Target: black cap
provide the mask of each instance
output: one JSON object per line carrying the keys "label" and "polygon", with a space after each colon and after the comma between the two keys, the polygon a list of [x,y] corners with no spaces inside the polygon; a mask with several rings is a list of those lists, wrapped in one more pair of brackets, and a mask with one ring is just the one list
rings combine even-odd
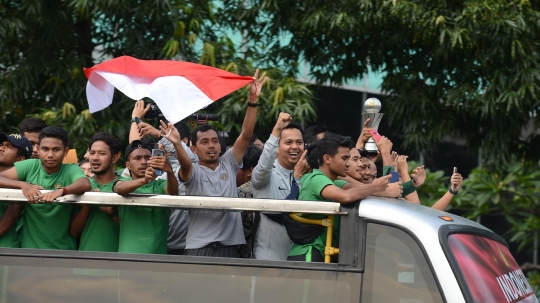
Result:
{"label": "black cap", "polygon": [[11,134],[9,135],[4,133],[0,133],[0,142],[7,140],[12,144],[17,147],[19,148],[23,148],[25,151],[25,158],[29,160],[32,156],[33,147],[29,140],[23,136],[19,134]]}
{"label": "black cap", "polygon": [[144,148],[148,150],[151,150],[148,146],[139,140],[134,140],[133,142],[126,147],[125,154],[125,159],[127,160],[129,156],[129,154],[135,150],[140,148]]}

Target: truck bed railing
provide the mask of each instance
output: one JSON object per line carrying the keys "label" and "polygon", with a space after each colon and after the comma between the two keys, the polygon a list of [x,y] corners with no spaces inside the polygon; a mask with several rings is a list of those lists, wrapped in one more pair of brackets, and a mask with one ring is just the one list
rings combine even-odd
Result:
{"label": "truck bed railing", "polygon": [[[140,194],[132,194],[128,196],[121,196],[115,193],[88,192],[81,195],[68,195],[58,198],[56,203],[86,204],[101,205],[116,205],[162,207],[178,208],[238,211],[242,210],[268,212],[279,212],[304,213],[334,215],[344,215],[348,213],[340,210],[340,204],[333,202],[319,202],[309,201],[243,198],[216,197],[200,196],[183,196]],[[23,195],[21,190],[0,188],[0,202],[27,202],[27,198]],[[49,192],[42,189],[42,193]]]}

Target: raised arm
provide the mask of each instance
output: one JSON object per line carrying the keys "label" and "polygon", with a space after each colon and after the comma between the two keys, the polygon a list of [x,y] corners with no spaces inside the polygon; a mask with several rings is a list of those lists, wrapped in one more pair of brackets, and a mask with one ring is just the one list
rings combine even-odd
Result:
{"label": "raised arm", "polygon": [[252,137],[254,128],[256,123],[257,113],[257,100],[264,84],[267,80],[266,73],[264,73],[259,79],[258,76],[259,70],[257,69],[254,76],[254,80],[250,86],[250,96],[248,100],[248,105],[245,118],[242,126],[242,130],[239,137],[237,139],[232,148],[232,152],[237,162],[240,163],[242,159],[250,139]]}
{"label": "raised arm", "polygon": [[[397,169],[403,182],[407,182],[412,180],[411,179],[408,172],[409,170],[408,166],[407,161],[408,156],[400,155],[399,155],[396,160]],[[416,204],[420,204],[420,200],[418,195],[416,191],[415,191],[410,194],[404,197],[405,199],[406,200],[412,203]]]}
{"label": "raised arm", "polygon": [[359,137],[356,144],[356,148],[360,150],[363,149],[364,149],[365,144],[367,141],[371,136],[370,132],[371,128],[368,127],[370,120],[370,118],[368,118],[364,123],[363,128]]}
{"label": "raised arm", "polygon": [[[382,158],[383,164],[383,166],[393,166],[391,155],[392,146],[393,146],[392,142],[386,137],[382,136],[380,140],[377,142],[376,140],[376,144],[380,152]],[[384,175],[387,172],[383,172]]]}
{"label": "raised arm", "polygon": [[378,191],[383,191],[388,187],[390,175],[388,175],[374,180],[372,184],[345,184],[342,188],[332,185],[326,186],[321,192],[321,196],[328,200],[338,202],[344,204],[348,204],[359,200],[367,197]]}
{"label": "raised arm", "polygon": [[[139,100],[135,102],[135,104],[134,108],[132,112],[132,119],[137,118],[142,119],[148,111],[150,108],[150,104],[145,107],[144,106],[144,102],[143,100]],[[141,137],[139,133],[138,126],[136,122],[131,122],[130,130],[129,135],[129,143],[130,143],[136,140],[141,140]]]}
{"label": "raised arm", "polygon": [[279,145],[279,140],[283,129],[290,123],[292,119],[290,115],[282,112],[279,115],[276,123],[269,138],[264,145],[263,151],[259,160],[252,173],[252,184],[255,189],[261,188],[265,186],[269,183],[271,176],[273,166],[277,156],[276,152],[277,152]]}
{"label": "raised arm", "polygon": [[176,152],[176,156],[178,160],[180,165],[180,169],[178,171],[178,178],[183,182],[187,181],[191,178],[193,170],[192,165],[192,161],[187,153],[181,145],[180,140],[180,135],[177,129],[171,123],[165,124],[162,120],[161,122],[160,128],[162,132],[168,140],[172,143],[174,147]]}
{"label": "raised arm", "polygon": [[[451,178],[451,185],[450,190],[446,192],[444,196],[435,203],[432,207],[432,208],[444,211],[448,207],[452,200],[455,195],[459,190],[460,189],[463,182],[463,177],[458,173],[454,173]],[[451,190],[452,192],[449,191]]]}

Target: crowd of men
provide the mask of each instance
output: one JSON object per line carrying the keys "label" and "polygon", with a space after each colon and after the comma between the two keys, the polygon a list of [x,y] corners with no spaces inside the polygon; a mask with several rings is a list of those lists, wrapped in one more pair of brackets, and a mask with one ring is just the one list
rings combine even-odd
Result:
{"label": "crowd of men", "polygon": [[[264,73],[260,78],[256,75],[252,84],[245,117],[240,135],[228,150],[215,129],[205,123],[190,131],[185,123],[160,123],[159,129],[141,120],[148,110],[143,101],[136,101],[132,115],[128,146],[124,151],[125,169],[116,170],[122,149],[122,142],[112,134],[98,133],[91,138],[85,158],[79,165],[62,163],[69,150],[68,132],[57,126],[48,126],[41,119],[33,118],[21,122],[19,135],[0,133],[0,188],[20,188],[29,203],[14,203],[0,202],[0,247],[157,254],[181,254],[199,256],[255,258],[265,260],[290,260],[322,263],[324,256],[325,231],[308,243],[296,243],[289,237],[282,213],[268,213],[125,206],[113,207],[53,203],[57,198],[70,194],[81,194],[88,191],[114,192],[120,195],[135,193],[224,197],[245,197],[339,202],[343,204],[355,202],[371,195],[404,199],[411,203],[420,203],[416,191],[427,178],[423,166],[416,168],[410,176],[406,157],[392,151],[392,143],[386,136],[377,141],[378,153],[370,155],[362,148],[371,135],[367,123],[356,143],[347,137],[329,132],[323,124],[302,129],[288,113],[280,113],[269,137],[264,143],[253,136],[259,106],[257,99],[266,80]],[[456,173],[451,178],[450,190],[432,207],[444,210],[461,187],[462,177]],[[152,149],[164,149],[165,156],[152,155]],[[399,181],[390,183],[393,170],[399,173]],[[376,162],[382,162],[382,171],[378,173]],[[339,233],[339,222],[334,231]]]}

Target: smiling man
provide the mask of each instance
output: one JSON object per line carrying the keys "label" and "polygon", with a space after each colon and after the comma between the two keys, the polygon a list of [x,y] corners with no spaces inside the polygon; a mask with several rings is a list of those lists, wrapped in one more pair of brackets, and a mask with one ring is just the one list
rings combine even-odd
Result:
{"label": "smiling man", "polygon": [[[386,189],[390,175],[377,179],[370,185],[358,184],[352,184],[341,180],[337,180],[338,177],[346,177],[350,166],[350,148],[351,142],[350,138],[327,132],[323,139],[313,142],[308,148],[307,159],[310,166],[314,168],[312,173],[304,175],[301,179],[302,185],[299,196],[299,200],[316,201],[331,201],[346,204],[354,202],[364,198],[378,191],[381,191]],[[293,244],[289,254],[288,260],[311,262],[324,262],[324,251],[326,240],[326,230],[310,243],[301,245],[299,244]],[[339,216],[337,216],[334,227],[334,247],[337,247],[337,241],[339,238]]]}
{"label": "smiling man", "polygon": [[[302,127],[292,122],[292,117],[286,113],[280,113],[276,123],[269,138],[264,146],[263,152],[257,165],[252,173],[253,198],[280,199],[285,199],[290,192],[295,178],[294,169],[304,151],[304,141]],[[253,252],[255,258],[265,260],[286,260],[292,244],[282,223],[281,214],[269,213],[261,213],[255,237]]]}
{"label": "smiling man", "polygon": [[[21,235],[21,248],[57,249],[72,250],[76,248],[73,227],[80,218],[79,214],[74,214],[74,206],[70,204],[42,203],[34,204],[40,202],[54,202],[55,199],[68,194],[81,194],[92,189],[87,178],[77,164],[62,164],[63,160],[69,150],[68,143],[68,136],[65,130],[56,126],[48,126],[41,131],[38,138],[38,147],[39,159],[32,159],[15,163],[14,167],[0,173],[0,187],[21,189],[30,204],[25,204],[25,211],[23,216],[24,222]],[[44,194],[39,191],[44,189],[53,191]]]}
{"label": "smiling man", "polygon": [[372,180],[370,177],[371,174],[370,165],[367,158],[367,154],[364,150],[360,151],[355,148],[350,148],[350,168],[347,174],[354,179],[365,184],[369,184]]}

